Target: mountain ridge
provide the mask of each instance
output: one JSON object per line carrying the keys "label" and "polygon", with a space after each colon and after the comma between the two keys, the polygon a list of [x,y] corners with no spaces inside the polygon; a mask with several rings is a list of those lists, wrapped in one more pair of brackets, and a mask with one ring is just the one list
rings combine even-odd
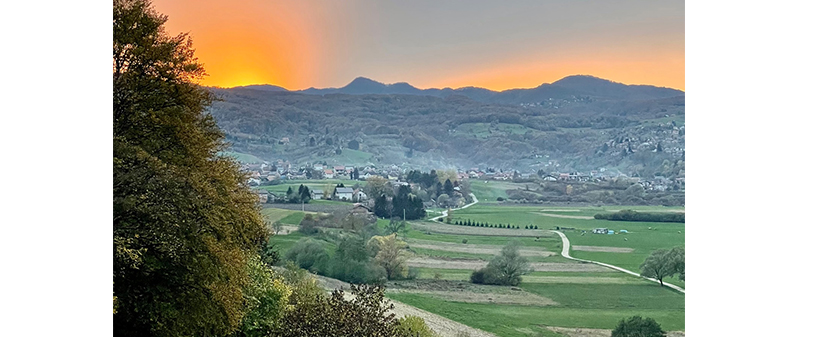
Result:
{"label": "mountain ridge", "polygon": [[299,93],[313,95],[341,94],[356,95],[411,95],[430,96],[444,98],[454,95],[462,95],[479,102],[503,104],[522,104],[535,103],[553,100],[572,100],[580,98],[602,100],[645,100],[667,98],[686,95],[684,91],[671,88],[643,84],[639,85],[629,85],[589,75],[570,75],[551,83],[544,83],[534,88],[516,88],[499,91],[473,86],[462,87],[453,89],[449,87],[420,89],[406,82],[384,83],[365,77],[357,77],[345,86],[338,88],[311,88],[291,91],[281,87],[270,85],[254,85],[230,88],[243,88],[267,91]]}

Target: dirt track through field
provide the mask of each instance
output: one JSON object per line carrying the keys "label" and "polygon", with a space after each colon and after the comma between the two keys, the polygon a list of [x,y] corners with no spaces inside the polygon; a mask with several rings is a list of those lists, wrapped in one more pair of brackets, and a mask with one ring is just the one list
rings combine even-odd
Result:
{"label": "dirt track through field", "polygon": [[[430,328],[443,337],[456,337],[461,333],[465,332],[472,337],[498,337],[495,335],[485,331],[473,328],[463,324],[409,305],[393,300],[387,300],[395,306],[391,311],[398,318],[409,316],[417,316],[422,318]],[[335,279],[314,275],[314,276],[322,287],[329,291],[341,288],[349,290],[349,284]],[[350,299],[353,295],[346,291],[345,298]]]}
{"label": "dirt track through field", "polygon": [[[426,268],[452,269],[471,270],[477,270],[487,265],[487,261],[467,259],[445,259],[425,258],[413,257],[406,262],[409,267]],[[608,272],[608,269],[594,264],[576,263],[535,262],[531,262],[530,265],[534,271],[561,272]]]}
{"label": "dirt track through field", "polygon": [[[501,252],[502,246],[494,245],[460,244],[425,240],[410,239],[408,242],[411,248],[418,248],[435,250],[453,252],[476,254],[496,255]],[[556,253],[544,250],[521,248],[519,251],[522,256],[535,256],[546,257],[556,255]]]}
{"label": "dirt track through field", "polygon": [[[611,336],[612,330],[604,329],[573,328],[542,326],[544,328],[548,330],[562,334],[569,337],[607,337]],[[685,332],[681,331],[670,331],[666,333],[666,337],[685,337]]]}
{"label": "dirt track through field", "polygon": [[571,245],[571,249],[575,251],[601,252],[620,253],[630,253],[634,251],[634,248],[618,247],[592,246]]}
{"label": "dirt track through field", "polygon": [[577,276],[537,276],[525,275],[523,277],[523,281],[529,283],[543,283],[566,284],[640,284],[642,281],[635,279],[619,277],[599,277]]}
{"label": "dirt track through field", "polygon": [[576,219],[591,220],[595,218],[592,216],[585,216],[569,215],[555,214],[551,214],[535,212],[531,212],[531,213],[540,215],[545,216],[559,218]]}

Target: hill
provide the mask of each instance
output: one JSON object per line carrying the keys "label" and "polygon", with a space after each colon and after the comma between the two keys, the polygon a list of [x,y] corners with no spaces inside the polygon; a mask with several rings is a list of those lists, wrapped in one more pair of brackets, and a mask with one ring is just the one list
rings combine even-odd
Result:
{"label": "hill", "polygon": [[473,167],[490,167],[519,170],[523,172],[589,170],[605,167],[631,175],[681,174],[684,147],[685,98],[682,92],[666,88],[626,85],[587,76],[571,76],[556,82],[529,89],[518,89],[496,92],[481,88],[439,89],[420,90],[405,83],[387,85],[360,77],[340,89],[312,89],[315,93],[260,90],[252,88],[210,89],[223,100],[213,104],[210,111],[233,144],[232,151],[254,155],[265,160],[284,159],[301,164],[318,161],[339,164],[354,164],[346,162],[357,158],[357,166],[366,163],[403,165],[416,168]]}
{"label": "hill", "polygon": [[434,88],[421,90],[405,82],[386,84],[362,77],[357,78],[347,85],[341,88],[332,88],[320,89],[312,88],[296,92],[300,93],[320,95],[333,94],[349,94],[353,95],[374,94],[424,95],[444,98],[453,95],[462,95],[479,102],[509,104],[522,104],[533,103],[551,100],[563,100],[580,98],[618,100],[643,100],[664,98],[684,95],[682,91],[645,85],[627,85],[587,75],[576,75],[566,77],[551,84],[545,83],[535,88],[523,89],[512,89],[499,92],[477,87],[467,87],[455,89],[447,88],[440,89]]}

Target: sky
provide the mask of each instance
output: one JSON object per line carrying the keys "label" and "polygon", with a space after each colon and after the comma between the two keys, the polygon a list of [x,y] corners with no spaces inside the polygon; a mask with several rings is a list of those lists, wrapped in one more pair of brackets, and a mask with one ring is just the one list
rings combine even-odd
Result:
{"label": "sky", "polygon": [[192,37],[197,56],[209,75],[200,81],[202,85],[225,87],[255,84],[272,84],[295,90],[344,86],[360,75],[384,83],[407,82],[421,89],[474,86],[497,90],[534,87],[572,75],[590,75],[627,84],[647,84],[685,90],[684,1],[627,1],[613,0],[473,1],[281,0],[218,1],[214,0],[154,0],[155,10],[168,16],[166,31],[170,34],[187,33]]}

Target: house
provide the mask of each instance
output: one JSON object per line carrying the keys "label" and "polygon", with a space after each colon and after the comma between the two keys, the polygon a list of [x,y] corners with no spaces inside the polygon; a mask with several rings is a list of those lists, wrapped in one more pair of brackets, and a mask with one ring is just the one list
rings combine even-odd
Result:
{"label": "house", "polygon": [[314,200],[322,199],[324,196],[324,191],[322,190],[311,190],[311,198]]}
{"label": "house", "polygon": [[334,170],[330,169],[326,169],[325,171],[324,169],[324,176],[326,179],[330,179],[334,178],[335,175]]}
{"label": "house", "polygon": [[256,189],[258,190],[254,190],[254,191],[257,195],[259,198],[259,202],[262,203],[266,203],[268,202],[269,192],[266,190],[260,189]]}
{"label": "house", "polygon": [[594,234],[606,234],[610,231],[606,228],[595,228],[597,229],[593,229],[592,232]]}
{"label": "house", "polygon": [[365,200],[367,199],[367,195],[360,189],[356,189],[353,193],[353,200],[360,201]]}
{"label": "house", "polygon": [[248,185],[251,186],[259,186],[261,182],[259,179],[250,178],[248,181]]}
{"label": "house", "polygon": [[334,166],[334,171],[338,174],[344,174],[345,172],[345,167],[343,166]]}
{"label": "house", "polygon": [[336,198],[340,200],[353,200],[353,189],[348,187],[338,187],[340,188],[336,188],[335,197]]}

